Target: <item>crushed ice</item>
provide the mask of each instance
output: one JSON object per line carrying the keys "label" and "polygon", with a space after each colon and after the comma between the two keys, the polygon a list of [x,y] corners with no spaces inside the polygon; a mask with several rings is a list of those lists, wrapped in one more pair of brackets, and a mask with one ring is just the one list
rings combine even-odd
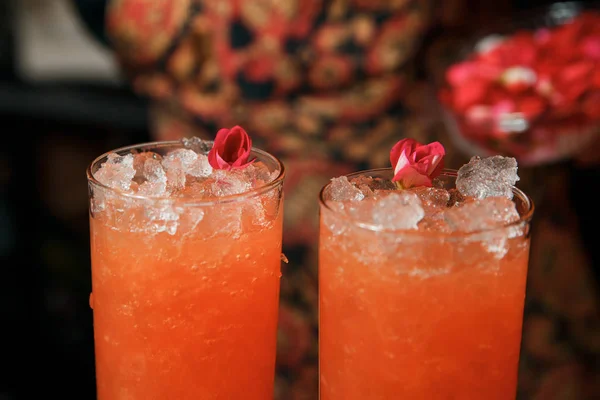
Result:
{"label": "crushed ice", "polygon": [[395,230],[406,229],[417,229],[417,225],[425,215],[420,198],[414,193],[406,191],[393,192],[382,198],[375,201],[372,212],[373,223],[385,229]]}
{"label": "crushed ice", "polygon": [[483,158],[476,156],[472,157],[470,161],[458,170],[458,176],[456,180],[456,186],[462,195],[483,199],[489,197],[501,196],[512,200],[513,195],[512,188],[519,179],[517,172],[517,162],[515,158],[509,157],[498,156]]}
{"label": "crushed ice", "polygon": [[112,153],[107,156],[107,161],[101,165],[101,167],[94,175],[97,180],[103,184],[112,188],[126,192],[130,190],[132,181],[136,173],[133,165],[134,159],[133,155],[129,154],[120,157],[117,153]]}
{"label": "crushed ice", "polygon": [[336,201],[358,201],[363,200],[365,196],[362,191],[351,183],[346,176],[336,177],[332,179],[329,188],[329,196],[331,200]]}
{"label": "crushed ice", "polygon": [[[279,208],[271,206],[280,198],[270,192],[251,197],[242,204],[232,205],[218,219],[216,213],[202,207],[177,207],[175,203],[169,200],[163,201],[165,197],[182,198],[212,199],[219,197],[240,194],[264,185],[274,180],[279,174],[279,170],[271,170],[268,165],[258,160],[246,168],[227,171],[213,169],[208,161],[206,154],[210,149],[212,143],[195,138],[181,140],[183,147],[161,155],[150,151],[121,155],[114,153],[109,154],[106,160],[94,174],[95,178],[104,185],[126,193],[142,196],[143,198],[123,198],[101,188],[92,188],[91,213],[99,212],[114,213],[109,218],[115,220],[115,215],[126,215],[129,209],[140,209],[144,215],[137,227],[130,225],[130,230],[148,229],[149,232],[166,232],[173,235],[179,227],[185,227],[185,231],[193,229],[206,218],[206,213],[211,212],[211,219],[219,220],[211,230],[216,232],[228,229],[241,229],[241,212],[249,216],[248,220],[259,227],[271,223],[271,218],[266,212],[264,207]],[[140,219],[131,212],[127,223],[131,224]],[[143,221],[151,221],[151,226],[141,226]],[[160,203],[153,202],[151,198],[161,198]],[[109,204],[114,207],[112,211],[107,208]]]}

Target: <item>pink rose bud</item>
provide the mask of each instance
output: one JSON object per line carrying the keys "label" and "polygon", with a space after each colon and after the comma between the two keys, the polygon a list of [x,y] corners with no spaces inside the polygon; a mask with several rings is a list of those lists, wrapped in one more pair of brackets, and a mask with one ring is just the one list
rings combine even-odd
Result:
{"label": "pink rose bud", "polygon": [[445,155],[445,149],[439,142],[435,142],[425,145],[421,144],[415,140],[407,138],[401,140],[395,144],[390,153],[390,160],[394,170],[394,176],[392,181],[397,182],[404,188],[408,188],[416,186],[432,187],[432,180],[440,174],[444,166],[443,159]]}
{"label": "pink rose bud", "polygon": [[214,141],[213,147],[208,154],[208,160],[211,166],[215,169],[221,169],[228,170],[236,168],[242,168],[250,164],[248,160],[252,146],[251,139],[245,130],[238,125],[230,129],[220,129],[217,134]]}

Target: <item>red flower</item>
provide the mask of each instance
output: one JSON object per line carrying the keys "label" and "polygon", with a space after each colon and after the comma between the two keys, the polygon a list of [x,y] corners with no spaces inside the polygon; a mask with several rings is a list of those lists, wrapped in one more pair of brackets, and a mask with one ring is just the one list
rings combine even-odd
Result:
{"label": "red flower", "polygon": [[228,170],[236,168],[242,168],[251,163],[248,160],[252,146],[251,139],[244,129],[239,126],[236,126],[230,129],[223,129],[219,130],[214,141],[213,147],[208,154],[208,160],[211,166],[215,169],[221,169]]}
{"label": "red flower", "polygon": [[523,96],[518,100],[518,109],[523,115],[527,121],[533,121],[543,113],[547,106],[545,102],[541,97],[533,95]]}
{"label": "red flower", "polygon": [[587,57],[592,60],[600,61],[600,34],[591,36],[582,41],[581,49],[582,48],[583,55]]}
{"label": "red flower", "polygon": [[494,65],[503,68],[514,66],[532,66],[536,60],[537,54],[537,49],[534,35],[530,32],[521,31],[515,34],[510,38],[487,52],[478,54],[479,62]]}
{"label": "red flower", "polygon": [[465,61],[456,64],[450,67],[446,74],[448,82],[453,86],[460,86],[468,83],[474,79],[480,79],[489,82],[498,78],[503,70],[497,66],[484,63],[480,61]]}
{"label": "red flower", "polygon": [[426,145],[421,144],[413,139],[408,138],[401,140],[395,144],[390,153],[390,160],[394,170],[394,177],[392,180],[401,184],[403,188],[408,188],[416,186],[432,186],[432,179],[436,177],[441,173],[444,164],[443,159],[445,155],[444,147],[438,142],[434,142]]}
{"label": "red flower", "polygon": [[581,62],[571,63],[563,66],[562,70],[555,77],[553,84],[557,91],[556,101],[560,104],[572,104],[579,100],[582,96],[590,87],[590,82],[593,78],[595,67],[594,63],[583,61]]}

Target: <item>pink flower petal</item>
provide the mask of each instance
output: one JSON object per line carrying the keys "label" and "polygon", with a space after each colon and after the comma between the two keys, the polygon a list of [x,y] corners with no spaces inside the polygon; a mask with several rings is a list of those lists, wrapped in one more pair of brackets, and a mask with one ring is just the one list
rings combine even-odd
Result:
{"label": "pink flower petal", "polygon": [[208,155],[208,160],[211,166],[216,169],[223,169],[242,168],[249,164],[248,159],[250,155],[252,144],[251,139],[244,129],[238,126],[228,129],[220,129],[215,138],[213,146]]}
{"label": "pink flower petal", "polygon": [[412,139],[409,138],[398,141],[390,152],[390,160],[394,170],[394,176],[393,180],[401,183],[403,187],[407,188],[415,186],[432,186],[432,179],[439,175],[443,167],[443,159],[445,155],[445,151],[442,145],[438,142],[423,145]]}

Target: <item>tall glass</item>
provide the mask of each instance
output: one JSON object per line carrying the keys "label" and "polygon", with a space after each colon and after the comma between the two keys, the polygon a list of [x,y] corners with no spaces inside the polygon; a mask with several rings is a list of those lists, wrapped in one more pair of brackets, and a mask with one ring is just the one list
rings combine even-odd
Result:
{"label": "tall glass", "polygon": [[[492,230],[466,234],[433,232],[384,230],[376,225],[351,219],[340,211],[327,205],[329,184],[321,191],[321,216],[319,253],[320,309],[320,399],[409,399],[413,400],[458,399],[506,400],[515,398],[529,246],[529,226],[533,211],[532,201],[518,189],[513,189],[515,203],[521,218],[514,223]],[[394,174],[390,168],[356,173],[347,177],[370,176],[390,180]],[[456,172],[446,170],[440,177],[448,189],[455,185]]]}
{"label": "tall glass", "polygon": [[[206,200],[191,197],[157,198],[132,195],[104,185],[93,176],[107,158],[107,154],[96,159],[87,170],[90,205],[92,280],[93,291],[90,300],[94,318],[97,395],[99,400],[230,399],[265,400],[273,397],[282,235],[282,188],[284,168],[280,161],[268,153],[253,148],[251,156],[273,171],[273,180],[244,193]],[[182,142],[158,142],[114,150],[119,155],[151,151],[160,154],[183,147]]]}

